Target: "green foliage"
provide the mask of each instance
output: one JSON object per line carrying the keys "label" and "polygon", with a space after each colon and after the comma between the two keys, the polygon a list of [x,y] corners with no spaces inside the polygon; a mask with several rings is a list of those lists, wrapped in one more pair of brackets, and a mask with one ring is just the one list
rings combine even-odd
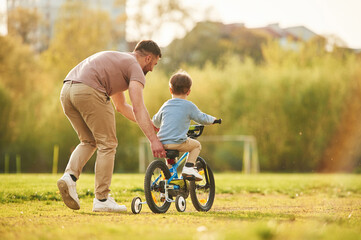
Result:
{"label": "green foliage", "polygon": [[[256,65],[250,57],[242,61],[236,56],[226,55],[222,64],[213,64],[209,62],[201,69],[187,65],[183,66],[193,78],[193,85],[189,99],[197,104],[202,111],[223,119],[223,125],[206,128],[205,134],[218,135],[255,135],[258,142],[261,165],[261,169],[265,171],[311,171],[317,169],[321,158],[330,138],[337,127],[350,89],[356,80],[355,76],[358,62],[350,55],[344,59],[337,58],[331,53],[319,50],[319,45],[311,43],[300,46],[300,50],[296,52],[280,48],[276,43],[271,42],[263,47],[266,63],[261,65]],[[204,143],[202,153],[216,170],[239,170],[242,154],[241,150],[235,151],[238,146],[227,145],[223,147],[214,144]],[[165,100],[170,98],[168,87],[168,79],[164,76],[157,74],[153,81],[153,74],[146,90],[146,102],[150,102],[149,108],[151,113],[155,113]]]}
{"label": "green foliage", "polygon": [[[151,117],[155,114],[164,102],[170,98],[168,81],[171,73],[181,67],[189,73],[193,80],[192,90],[189,98],[204,112],[223,119],[223,125],[206,127],[205,135],[254,135],[258,142],[261,171],[313,171],[318,169],[322,156],[339,124],[341,115],[347,110],[346,105],[350,94],[355,92],[361,78],[359,69],[360,61],[353,53],[337,49],[333,52],[325,51],[323,39],[318,39],[284,48],[276,42],[266,42],[264,38],[244,29],[240,29],[221,34],[221,24],[206,23],[197,26],[184,40],[177,40],[167,48],[160,62],[165,62],[148,75],[144,93],[145,102]],[[113,22],[106,13],[89,9],[81,2],[67,1],[61,10],[56,28],[55,36],[48,49],[39,56],[34,53],[19,37],[10,36],[0,37],[0,131],[0,172],[3,172],[3,155],[8,152],[13,160],[16,153],[22,157],[22,170],[26,172],[51,172],[53,145],[60,145],[59,172],[64,169],[71,153],[78,143],[77,135],[64,115],[59,100],[59,95],[63,80],[69,70],[85,58],[95,52],[112,48],[116,40]],[[116,113],[117,136],[119,143],[116,156],[115,172],[135,172],[138,168],[138,141],[143,135],[138,126]],[[236,143],[227,145],[203,143],[202,155],[207,159],[215,171],[232,170],[241,170],[242,149],[243,145]],[[85,167],[84,172],[93,172],[95,155]],[[10,169],[14,172],[14,161],[10,161]]]}
{"label": "green foliage", "polygon": [[[90,10],[83,2],[68,1],[62,8],[59,14],[59,18],[55,28],[55,37],[52,41],[49,48],[39,56],[34,54],[27,45],[23,43],[16,37],[9,36],[0,38],[0,79],[2,79],[0,89],[6,89],[6,95],[1,93],[2,101],[8,101],[12,104],[5,104],[4,110],[10,108],[10,113],[1,117],[1,125],[8,130],[7,134],[2,135],[0,150],[0,173],[3,169],[3,153],[10,153],[10,168],[14,169],[12,159],[15,154],[22,155],[22,170],[26,172],[50,172],[52,163],[52,152],[54,144],[60,144],[59,171],[63,170],[71,153],[78,141],[75,133],[63,113],[59,99],[62,82],[69,70],[82,60],[95,52],[112,48],[117,40],[112,22],[106,13],[100,11]],[[11,120],[6,122],[5,116]],[[2,145],[7,142],[7,146]]]}
{"label": "green foliage", "polygon": [[34,162],[29,160],[35,157],[34,153],[41,150],[41,130],[43,121],[42,116],[43,105],[41,103],[45,95],[45,89],[49,86],[44,80],[45,74],[40,71],[40,67],[34,54],[27,45],[23,45],[21,41],[15,37],[8,36],[4,37],[0,37],[0,76],[1,82],[0,87],[3,101],[6,101],[4,106],[2,107],[4,115],[2,115],[0,125],[5,129],[0,146],[0,152],[2,156],[5,153],[19,154],[27,157],[23,158],[23,169],[30,169]]}
{"label": "green foliage", "polygon": [[51,70],[56,66],[56,72],[58,76],[64,78],[69,70],[82,60],[98,51],[115,48],[112,36],[113,24],[108,14],[102,11],[89,9],[84,2],[78,1],[66,1],[60,10],[58,18],[55,27],[55,37],[53,38],[47,51],[43,53],[45,66]]}
{"label": "green foliage", "polygon": [[142,0],[134,1],[128,2],[129,9],[133,10],[129,12],[127,24],[132,30],[130,33],[130,38],[139,40],[142,39],[152,39],[159,34],[161,34],[166,28],[163,27],[175,26],[179,29],[185,29],[187,24],[193,24],[194,20],[192,17],[191,10],[188,6],[184,6],[181,1],[171,0],[156,0],[152,1]]}
{"label": "green foliage", "polygon": [[8,12],[8,27],[9,35],[14,36],[20,36],[23,42],[27,44],[34,43],[38,40],[36,34],[34,34],[41,20],[41,17],[35,8],[31,9],[26,8],[18,6]]}
{"label": "green foliage", "polygon": [[[309,171],[317,169],[321,157],[328,142],[339,123],[340,115],[344,110],[344,105],[351,86],[355,80],[355,68],[359,63],[350,55],[345,59],[337,59],[330,53],[322,52],[318,55],[311,54],[317,46],[304,45],[299,52],[284,50],[274,44],[264,47],[267,62],[262,65],[257,65],[251,60],[240,61],[237,57],[228,56],[225,64],[219,65],[208,64],[201,71],[193,67],[185,67],[193,78],[194,82],[190,98],[199,105],[201,109],[215,116],[223,118],[224,124],[218,128],[222,134],[248,134],[256,136],[258,143],[262,170],[271,171]],[[213,159],[214,151],[210,150],[210,155],[204,148],[201,154],[205,154],[209,159]],[[230,169],[220,158],[212,161],[221,161],[225,169]]]}
{"label": "green foliage", "polygon": [[7,145],[10,138],[11,130],[9,127],[10,123],[10,118],[11,104],[10,97],[9,95],[1,84],[0,85],[0,133],[1,131],[0,140],[0,146],[5,146]]}
{"label": "green foliage", "polygon": [[249,57],[258,63],[262,62],[263,58],[261,45],[267,42],[267,38],[242,26],[236,24],[228,26],[221,23],[211,22],[200,22],[182,39],[175,39],[165,50],[165,62],[160,64],[169,72],[173,71],[184,63],[192,66],[203,67],[208,62],[215,64],[222,64],[225,59],[223,55],[232,54],[242,59]]}

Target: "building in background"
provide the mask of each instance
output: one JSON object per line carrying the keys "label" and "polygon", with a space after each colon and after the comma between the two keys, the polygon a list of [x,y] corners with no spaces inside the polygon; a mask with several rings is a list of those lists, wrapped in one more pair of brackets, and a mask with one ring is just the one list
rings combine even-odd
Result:
{"label": "building in background", "polygon": [[[36,10],[42,18],[42,21],[47,24],[41,24],[33,34],[37,36],[39,40],[34,45],[35,50],[40,51],[46,49],[54,35],[54,27],[57,19],[58,13],[61,7],[67,0],[0,0],[1,3],[5,2],[6,13],[18,7],[20,7],[31,10]],[[126,11],[126,0],[76,0],[81,1],[86,3],[87,7],[99,10],[108,12],[109,16],[114,20],[120,16],[125,15]],[[127,43],[125,39],[125,21],[121,24],[117,25],[119,31],[123,33],[124,38],[119,41],[117,48],[119,50],[127,50]],[[0,23],[0,30],[1,26],[8,25],[6,23],[2,25]],[[7,27],[4,32],[7,33]]]}
{"label": "building in background", "polygon": [[256,28],[251,29],[256,32],[265,34],[269,36],[273,39],[277,39],[280,45],[285,48],[296,50],[299,48],[299,42],[306,42],[318,36],[320,36],[309,29],[303,26],[298,26],[286,28],[281,28],[278,23],[274,23],[276,24],[270,24],[264,27]]}

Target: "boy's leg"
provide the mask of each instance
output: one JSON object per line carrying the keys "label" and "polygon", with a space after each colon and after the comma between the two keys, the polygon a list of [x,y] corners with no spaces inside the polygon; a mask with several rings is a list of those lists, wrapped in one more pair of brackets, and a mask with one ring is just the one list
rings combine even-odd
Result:
{"label": "boy's leg", "polygon": [[165,144],[164,147],[166,149],[179,150],[177,151],[184,152],[189,152],[188,158],[187,161],[188,162],[195,164],[196,160],[199,155],[201,150],[201,146],[200,142],[194,139],[188,138],[186,141],[180,144]]}
{"label": "boy's leg", "polygon": [[[164,149],[174,150],[178,150],[178,149],[181,144],[164,144]],[[172,165],[167,162],[167,166],[170,170],[172,167]]]}
{"label": "boy's leg", "polygon": [[201,150],[201,143],[196,140],[189,138],[183,143],[181,144],[171,144],[165,145],[166,150],[167,149],[175,149],[180,151],[181,152],[189,152],[188,158],[182,172],[183,177],[195,177],[195,180],[199,181],[203,179],[203,178],[197,171],[194,167],[197,157],[198,157]]}
{"label": "boy's leg", "polygon": [[196,162],[197,157],[198,157],[201,150],[201,146],[200,142],[194,139],[188,138],[186,141],[180,144],[165,144],[164,147],[166,149],[179,150],[177,151],[184,152],[189,152],[187,162],[194,163]]}
{"label": "boy's leg", "polygon": [[178,147],[178,150],[182,152],[189,152],[188,159],[187,157],[187,162],[195,164],[196,160],[199,155],[201,150],[201,146],[200,142],[194,139],[188,138],[187,140]]}

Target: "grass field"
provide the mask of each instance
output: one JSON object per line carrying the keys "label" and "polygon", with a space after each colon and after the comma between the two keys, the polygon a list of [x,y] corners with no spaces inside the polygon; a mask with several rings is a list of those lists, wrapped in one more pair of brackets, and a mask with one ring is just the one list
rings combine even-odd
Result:
{"label": "grass field", "polygon": [[57,191],[56,182],[61,175],[40,174],[0,175],[0,239],[143,239],[289,239],[361,239],[361,175],[282,174],[245,175],[238,173],[215,174],[216,184],[216,198],[212,209],[208,212],[196,212],[189,197],[186,212],[178,214],[173,203],[166,214],[153,214],[145,204],[139,216],[132,214],[130,208],[132,198],[139,195],[144,201],[143,174],[114,174],[111,193],[117,202],[127,205],[128,213],[92,213],[94,175],[82,174],[77,186],[82,208],[77,211],[70,210],[63,203]]}

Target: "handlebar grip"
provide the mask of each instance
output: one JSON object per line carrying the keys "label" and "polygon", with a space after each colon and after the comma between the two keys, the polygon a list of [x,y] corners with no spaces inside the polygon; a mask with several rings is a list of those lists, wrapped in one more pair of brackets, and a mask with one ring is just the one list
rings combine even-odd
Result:
{"label": "handlebar grip", "polygon": [[221,124],[222,123],[222,119],[218,119],[214,120],[213,124],[217,124],[215,123]]}

